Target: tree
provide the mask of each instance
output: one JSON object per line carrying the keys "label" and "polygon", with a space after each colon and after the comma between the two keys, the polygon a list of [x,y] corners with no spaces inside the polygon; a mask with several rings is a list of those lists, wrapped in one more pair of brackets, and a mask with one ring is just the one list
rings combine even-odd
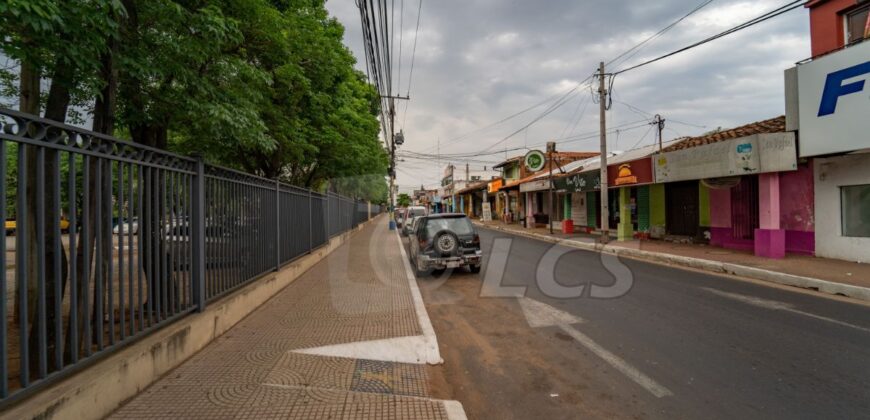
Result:
{"label": "tree", "polygon": [[[0,69],[0,92],[19,96],[20,110],[61,122],[72,119],[79,124],[91,116],[94,131],[110,135],[121,132],[140,144],[182,153],[203,153],[210,161],[310,188],[333,191],[378,202],[386,201],[387,154],[378,138],[379,94],[354,67],[353,55],[342,44],[343,27],[328,15],[322,0],[9,0],[0,3],[0,27],[4,28],[0,51],[16,63],[18,68]],[[95,226],[98,201],[103,215],[113,215],[112,177],[100,176],[120,166],[106,159],[96,158],[86,171],[81,156],[28,146],[20,147],[26,173],[17,173],[18,146],[10,145],[8,180],[26,182],[24,218],[36,220],[36,203],[45,203],[46,244],[57,242],[58,215],[74,201],[79,219]],[[22,234],[28,236],[28,288],[17,293],[27,293],[29,322],[35,319],[38,257],[45,258],[46,298],[51,302],[57,289],[65,300],[68,272],[74,263],[79,280],[98,254],[105,265],[113,259],[111,233],[104,229],[100,249],[95,249],[96,230],[78,232],[92,245],[77,247],[76,257],[69,262],[61,240],[60,256],[52,245],[39,257],[34,222]],[[68,175],[92,191],[86,204],[80,190],[76,197],[62,191],[58,201],[54,194]],[[69,322],[67,333],[103,318],[93,307],[90,313],[79,312],[79,326]],[[163,176],[148,173],[144,185],[159,189],[167,182]],[[48,304],[46,322],[51,323],[63,316]],[[49,328],[50,352],[63,340]],[[43,163],[45,182],[38,185],[37,158]],[[107,283],[108,275],[94,276],[92,270],[88,281]],[[149,230],[150,213],[145,213],[142,230]],[[78,299],[91,292],[84,281]],[[79,350],[66,345],[66,357]],[[38,188],[44,188],[44,197],[37,197]],[[10,201],[18,199],[12,188]],[[94,294],[92,303],[104,297]]]}
{"label": "tree", "polygon": [[[99,57],[108,42],[115,34],[117,19],[123,12],[122,6],[116,1],[75,2],[71,1],[11,0],[0,5],[0,27],[7,29],[0,47],[5,55],[18,61],[20,66],[18,91],[20,95],[19,106],[22,111],[38,115],[44,107],[46,118],[61,122],[65,121],[71,102],[91,97],[93,72],[99,65]],[[27,293],[27,318],[31,323],[30,348],[36,348],[37,336],[36,328],[32,328],[38,295],[37,272],[39,265],[37,250],[37,203],[44,202],[44,240],[48,245],[44,257],[47,301],[54,302],[56,290],[60,290],[61,298],[66,289],[67,257],[57,233],[62,204],[53,193],[60,188],[60,177],[53,176],[61,170],[60,152],[55,149],[26,146],[21,149],[26,167],[25,174],[17,174],[25,179],[28,187],[25,192],[25,214],[19,215],[31,221],[25,230],[17,233],[28,237],[27,259],[28,285],[27,290],[16,289],[16,293]],[[46,311],[46,323],[50,325],[61,316],[60,309],[48,304]],[[54,329],[48,328],[48,349],[51,353],[61,342]],[[40,81],[44,75],[50,77],[50,84],[45,102],[42,106]],[[31,357],[31,372],[37,371],[37,358]],[[40,170],[46,174],[44,183],[38,184],[38,175]],[[7,74],[1,79],[8,83],[15,79]],[[50,359],[48,369],[54,370],[54,359]],[[6,85],[4,91],[14,91],[14,87]],[[44,197],[38,197],[39,187],[44,191]],[[16,316],[22,315],[21,307],[16,309]],[[59,243],[61,248],[55,249],[53,243]]]}
{"label": "tree", "polygon": [[397,200],[397,206],[400,207],[407,207],[411,205],[411,199],[409,195],[405,193],[402,193],[398,195]]}

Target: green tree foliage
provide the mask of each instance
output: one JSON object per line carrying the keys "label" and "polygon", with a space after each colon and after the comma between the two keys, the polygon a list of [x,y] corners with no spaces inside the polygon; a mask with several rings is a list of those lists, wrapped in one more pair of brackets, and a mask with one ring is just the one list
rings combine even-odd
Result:
{"label": "green tree foliage", "polygon": [[405,193],[402,193],[397,196],[397,206],[400,207],[406,207],[410,206],[411,202],[411,199],[409,195]]}
{"label": "green tree foliage", "polygon": [[[387,157],[378,137],[378,94],[354,68],[354,58],[341,43],[343,27],[329,16],[321,0],[1,0],[0,5],[0,52],[14,64],[0,69],[0,96],[17,97],[20,110],[55,120],[82,123],[91,117],[94,132],[125,134],[138,143],[182,153],[201,153],[213,162],[312,188],[327,189],[378,202],[385,202]],[[59,181],[46,177],[43,197],[36,196],[36,148],[23,149],[28,168],[27,173],[16,173],[17,148],[9,147],[6,161],[9,180],[28,179],[26,197],[7,195],[7,203],[25,199],[27,219],[35,220],[37,202],[45,201],[46,243],[54,243],[57,215],[69,206],[66,192],[57,200],[51,196]],[[27,224],[28,235],[27,264],[28,278],[27,293],[29,320],[33,320],[37,294],[36,223]],[[53,246],[45,252],[47,300],[52,301],[55,289],[66,294],[67,254],[61,247],[61,271],[57,277]],[[49,149],[44,152],[45,173],[57,171],[65,180],[70,171],[65,154]],[[89,190],[103,184],[102,214],[114,214],[108,178],[90,172]],[[90,214],[79,214],[79,219],[95,222],[96,194],[90,195]],[[91,264],[80,255],[86,247],[78,247],[78,270]],[[112,259],[111,246],[102,247],[103,264]],[[58,316],[50,305],[46,321],[51,325]],[[60,342],[49,328],[51,346]],[[111,232],[104,231],[104,243],[111,244]],[[79,320],[87,323],[88,314],[80,313]],[[85,174],[78,163],[76,177]],[[93,239],[95,232],[79,232]]]}
{"label": "green tree foliage", "polygon": [[[188,154],[199,153],[213,162],[306,187],[331,190],[377,201],[385,196],[388,159],[378,135],[378,93],[354,67],[355,59],[342,43],[343,27],[327,13],[323,0],[108,0],[98,1],[12,0],[0,3],[0,26],[8,29],[2,42],[2,53],[17,62],[32,64],[38,77],[65,84],[72,98],[61,109],[71,115],[91,111],[94,99],[105,99],[107,83],[117,83],[117,102],[111,103],[113,124],[135,142]],[[15,68],[0,71],[3,93],[20,94],[19,78]],[[116,75],[117,80],[109,81],[105,72]]]}

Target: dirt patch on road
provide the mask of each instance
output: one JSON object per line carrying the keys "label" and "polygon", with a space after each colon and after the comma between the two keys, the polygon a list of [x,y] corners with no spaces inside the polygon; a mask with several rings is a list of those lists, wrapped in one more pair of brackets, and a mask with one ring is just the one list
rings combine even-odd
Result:
{"label": "dirt patch on road", "polygon": [[625,413],[620,407],[632,402],[615,401],[606,386],[601,387],[600,379],[591,377],[590,372],[602,369],[597,361],[591,362],[580,347],[564,334],[550,329],[533,329],[529,327],[515,299],[480,298],[480,277],[467,273],[455,273],[447,281],[437,287],[432,286],[437,279],[421,279],[419,283],[438,338],[444,365],[431,374],[430,389],[437,398],[460,400],[470,419],[498,418],[502,419],[625,418]]}

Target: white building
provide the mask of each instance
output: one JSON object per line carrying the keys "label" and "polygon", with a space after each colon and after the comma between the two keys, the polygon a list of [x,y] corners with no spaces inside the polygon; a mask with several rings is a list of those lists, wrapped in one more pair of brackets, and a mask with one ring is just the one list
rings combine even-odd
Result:
{"label": "white building", "polygon": [[817,256],[870,263],[870,90],[864,86],[870,77],[870,42],[864,42],[800,64],[786,73],[787,111],[789,129],[799,129],[800,157],[813,160],[814,177],[815,231],[815,251]]}

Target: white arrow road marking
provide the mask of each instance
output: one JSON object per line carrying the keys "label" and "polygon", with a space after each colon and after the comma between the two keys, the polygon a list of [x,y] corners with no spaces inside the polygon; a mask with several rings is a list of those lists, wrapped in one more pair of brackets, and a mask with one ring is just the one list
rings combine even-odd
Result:
{"label": "white arrow road marking", "polygon": [[571,314],[535,300],[524,297],[518,297],[519,304],[530,327],[535,328],[557,326],[566,333],[589,350],[652,394],[656,397],[660,398],[673,395],[672,392],[635,368],[619,357],[600,346],[590,338],[574,328],[570,324],[583,323],[582,319]]}
{"label": "white arrow road marking", "polygon": [[824,321],[851,328],[866,332],[870,332],[870,328],[863,327],[835,319],[795,309],[793,305],[787,303],[750,296],[727,292],[711,288],[702,288],[714,294],[754,306],[772,310],[780,310],[797,314]]}
{"label": "white arrow road marking", "polygon": [[550,326],[567,325],[578,323],[583,323],[582,319],[571,314],[535,300],[524,297],[518,297],[519,303],[528,324],[533,328],[537,328]]}

